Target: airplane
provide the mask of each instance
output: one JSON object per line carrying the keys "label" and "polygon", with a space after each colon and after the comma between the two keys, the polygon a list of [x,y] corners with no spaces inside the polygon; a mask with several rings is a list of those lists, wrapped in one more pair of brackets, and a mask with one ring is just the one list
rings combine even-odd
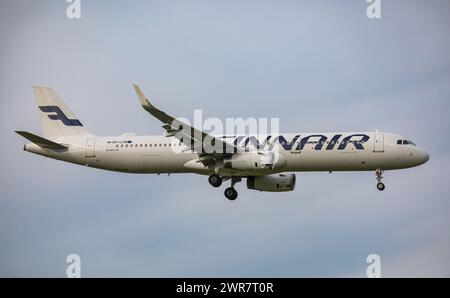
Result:
{"label": "airplane", "polygon": [[234,185],[246,178],[247,189],[271,192],[285,192],[294,190],[296,183],[296,172],[327,171],[375,171],[377,189],[382,191],[386,188],[382,181],[384,170],[404,169],[421,165],[429,160],[429,154],[406,138],[396,134],[376,131],[372,132],[298,133],[256,135],[212,135],[191,126],[167,114],[153,105],[137,85],[133,86],[142,106],[150,115],[162,122],[166,134],[159,136],[138,136],[134,134],[101,137],[91,134],[75,116],[51,87],[37,86],[33,87],[38,106],[43,133],[43,137],[26,131],[15,131],[31,142],[24,145],[25,151],[67,162],[94,168],[129,173],[147,173],[156,174],[191,173],[209,176],[208,181],[214,187],[220,187],[224,181],[231,181],[231,186],[225,189],[224,194],[227,199],[234,200],[239,196]]}

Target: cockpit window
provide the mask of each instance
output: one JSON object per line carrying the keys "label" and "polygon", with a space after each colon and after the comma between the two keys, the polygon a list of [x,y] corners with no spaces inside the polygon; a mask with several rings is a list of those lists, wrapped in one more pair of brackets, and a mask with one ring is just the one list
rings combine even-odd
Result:
{"label": "cockpit window", "polygon": [[403,140],[403,145],[411,145],[416,146],[414,142],[407,140]]}
{"label": "cockpit window", "polygon": [[397,144],[400,145],[410,145],[415,146],[417,145],[413,142],[409,140],[397,140]]}

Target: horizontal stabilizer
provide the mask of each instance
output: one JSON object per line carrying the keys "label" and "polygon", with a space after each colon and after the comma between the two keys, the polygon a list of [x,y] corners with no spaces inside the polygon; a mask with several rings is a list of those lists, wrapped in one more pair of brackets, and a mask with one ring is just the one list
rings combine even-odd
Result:
{"label": "horizontal stabilizer", "polygon": [[25,131],[16,131],[16,133],[29,140],[30,141],[43,148],[52,149],[67,149],[68,147],[66,146],[52,141],[36,135]]}

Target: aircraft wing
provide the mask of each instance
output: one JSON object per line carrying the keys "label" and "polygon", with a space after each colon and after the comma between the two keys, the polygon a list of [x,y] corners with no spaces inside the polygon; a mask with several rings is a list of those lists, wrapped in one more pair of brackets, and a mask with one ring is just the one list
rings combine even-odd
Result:
{"label": "aircraft wing", "polygon": [[243,148],[237,146],[226,142],[220,139],[195,128],[187,124],[182,122],[153,106],[138,86],[134,84],[133,86],[140,100],[142,107],[153,116],[162,122],[164,125],[162,126],[167,132],[166,136],[170,137],[174,137],[178,139],[192,150],[202,156],[205,156],[206,160],[208,159],[205,155],[220,159],[238,152],[244,151]]}

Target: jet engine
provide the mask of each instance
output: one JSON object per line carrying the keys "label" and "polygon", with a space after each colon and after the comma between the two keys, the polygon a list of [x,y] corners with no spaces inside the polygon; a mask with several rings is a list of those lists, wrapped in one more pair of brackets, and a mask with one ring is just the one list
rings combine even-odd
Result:
{"label": "jet engine", "polygon": [[247,180],[247,188],[255,190],[271,192],[281,192],[290,191],[294,190],[296,182],[296,178],[295,174],[275,174],[273,175],[258,176],[248,177]]}

